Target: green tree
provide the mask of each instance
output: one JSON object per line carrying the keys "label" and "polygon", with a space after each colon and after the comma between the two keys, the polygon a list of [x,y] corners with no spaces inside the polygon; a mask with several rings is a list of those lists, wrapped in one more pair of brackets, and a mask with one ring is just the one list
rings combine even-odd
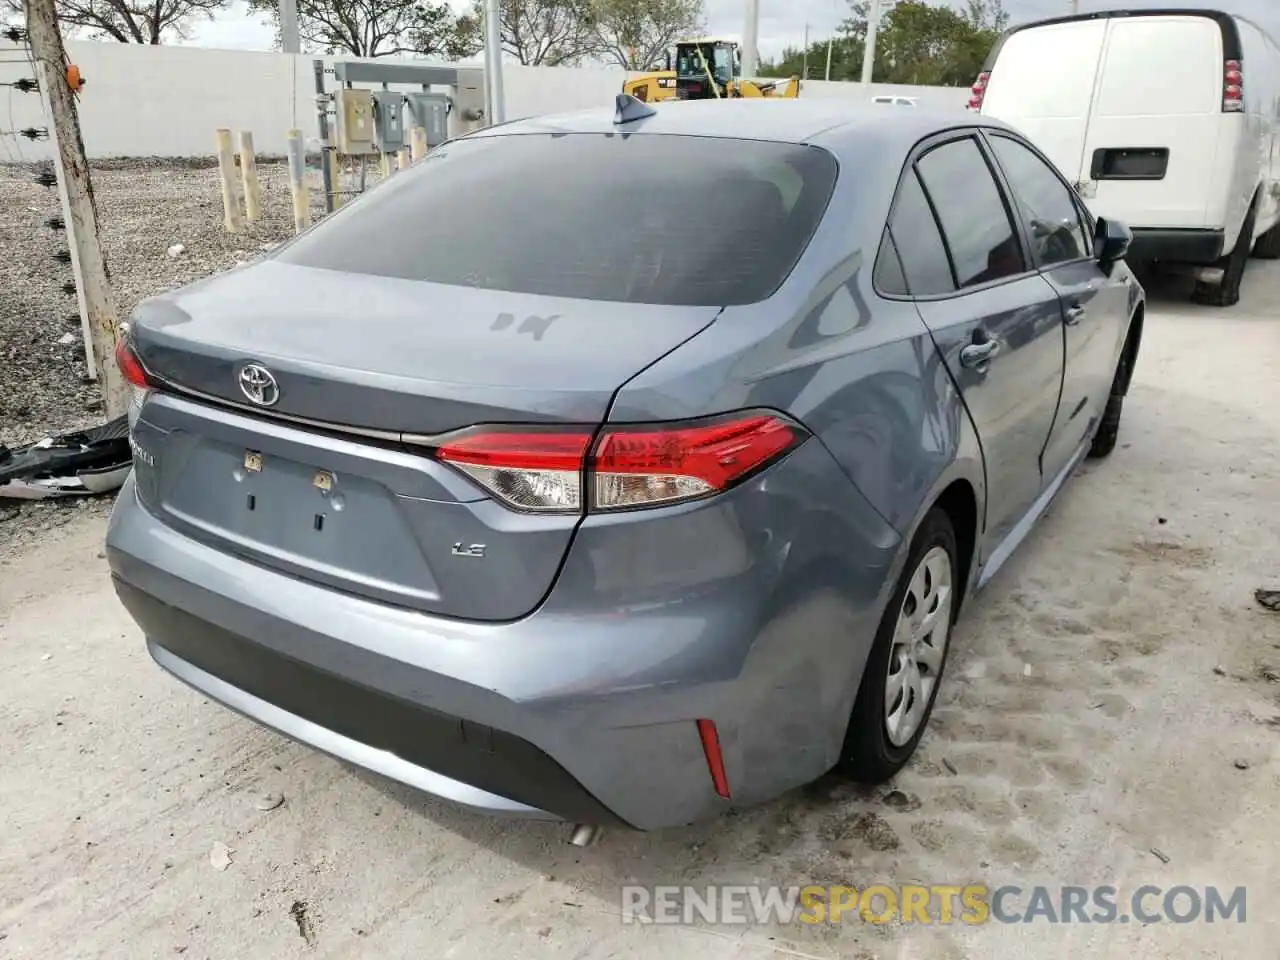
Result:
{"label": "green tree", "polygon": [[699,34],[704,30],[705,12],[703,0],[594,0],[593,19],[594,55],[629,70],[648,70],[659,64],[664,54],[677,40]]}
{"label": "green tree", "polygon": [[[372,58],[402,54],[417,54],[454,59],[472,55],[480,49],[480,32],[473,17],[455,15],[446,0],[297,0],[299,36],[309,50]],[[250,9],[271,14],[278,25],[278,0],[249,0]]]}
{"label": "green tree", "polygon": [[[595,19],[594,0],[501,0],[499,25],[503,51],[525,65],[565,66],[574,65],[592,54],[598,44],[594,29]],[[472,16],[479,23],[483,23],[484,9],[482,0],[475,0]]]}
{"label": "green tree", "polygon": [[[211,19],[229,5],[229,0],[82,0],[56,0],[56,12],[59,22],[65,27],[83,29],[92,39],[151,45],[159,45],[167,37],[185,38],[190,27],[197,21]],[[22,0],[0,0],[0,23],[4,22],[6,13],[16,18],[24,14]]]}
{"label": "green tree", "polygon": [[[1008,19],[1001,0],[968,0],[963,16],[944,2],[929,3],[924,0],[898,0],[883,12],[877,33],[876,60],[872,75],[873,82],[930,85],[966,86],[972,82]],[[833,45],[832,80],[860,80],[867,31],[868,3],[864,0],[850,2],[850,15],[840,27],[840,36]],[[788,49],[779,63],[767,65],[771,75],[800,74],[804,51]],[[811,45],[809,52],[809,77],[823,77],[825,66],[826,40]]]}

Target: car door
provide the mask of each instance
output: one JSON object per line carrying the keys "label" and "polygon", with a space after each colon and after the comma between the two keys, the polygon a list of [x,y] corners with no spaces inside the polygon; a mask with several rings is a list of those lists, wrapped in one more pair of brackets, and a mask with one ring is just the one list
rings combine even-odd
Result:
{"label": "car door", "polygon": [[1022,140],[1001,132],[987,131],[985,135],[1005,179],[1030,245],[1033,262],[1059,294],[1062,302],[1062,333],[1066,358],[1058,417],[1041,457],[1044,475],[1051,479],[1064,469],[1091,434],[1106,405],[1127,326],[1129,272],[1117,271],[1108,277],[1094,257],[1092,222],[1081,215],[1080,206],[1062,176],[1036,151]]}
{"label": "car door", "polygon": [[934,340],[974,422],[981,443],[987,477],[986,525],[980,554],[983,563],[1032,506],[1043,486],[1039,459],[1052,427],[1058,403],[1063,365],[1060,306],[1056,291],[1029,264],[1025,247],[984,148],[974,133],[924,143],[912,158],[899,185],[890,220],[890,234],[899,252],[906,286]]}

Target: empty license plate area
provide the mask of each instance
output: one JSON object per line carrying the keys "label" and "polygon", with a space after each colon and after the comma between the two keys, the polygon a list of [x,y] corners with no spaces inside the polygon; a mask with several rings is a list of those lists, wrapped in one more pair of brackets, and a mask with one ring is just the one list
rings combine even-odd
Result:
{"label": "empty license plate area", "polygon": [[291,572],[393,602],[436,600],[436,583],[395,495],[373,479],[255,449],[202,437],[189,447],[179,474],[168,483],[163,508],[170,517],[224,543],[236,552]]}

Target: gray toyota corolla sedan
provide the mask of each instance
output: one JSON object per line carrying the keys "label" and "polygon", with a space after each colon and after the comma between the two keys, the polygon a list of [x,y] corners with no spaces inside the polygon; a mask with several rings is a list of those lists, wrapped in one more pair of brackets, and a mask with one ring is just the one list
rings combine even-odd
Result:
{"label": "gray toyota corolla sedan", "polygon": [[883,781],[905,765],[921,737],[943,675],[952,624],[967,596],[994,576],[1083,456],[1111,451],[1142,334],[1144,294],[1124,263],[1128,230],[1092,216],[1042,153],[989,117],[821,102],[733,101],[639,105],[515,122],[452,141],[257,262],[142,303],[117,356],[134,390],[134,472],[112,515],[107,548],[117,590],[160,666],[204,694],[303,743],[423,790],[485,811],[654,829],[768,799],[839,766],[858,780]]}

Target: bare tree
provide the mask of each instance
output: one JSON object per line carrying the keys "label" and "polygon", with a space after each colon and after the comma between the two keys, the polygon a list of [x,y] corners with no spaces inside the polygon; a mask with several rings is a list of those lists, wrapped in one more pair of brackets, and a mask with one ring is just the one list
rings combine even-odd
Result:
{"label": "bare tree", "polygon": [[[514,56],[521,64],[550,66],[575,64],[593,53],[597,41],[593,31],[594,14],[592,0],[500,0],[500,31],[504,53]],[[476,0],[473,15],[478,22],[483,22],[483,3]]]}
{"label": "bare tree", "polygon": [[651,68],[662,59],[662,54],[678,40],[701,33],[705,19],[704,0],[594,0],[594,34],[596,41],[595,53],[628,70],[643,70]]}
{"label": "bare tree", "polygon": [[[94,39],[153,45],[160,45],[168,35],[185,38],[193,21],[212,18],[214,14],[228,6],[230,0],[56,0],[55,6],[59,22],[65,27],[84,30]],[[0,0],[0,9],[15,13],[22,13],[22,0]]]}
{"label": "bare tree", "polygon": [[[436,54],[453,59],[469,56],[479,50],[479,31],[472,17],[455,15],[444,0],[297,0],[299,36],[308,49],[372,58],[410,53]],[[251,9],[271,14],[278,20],[278,0],[249,0]]]}

